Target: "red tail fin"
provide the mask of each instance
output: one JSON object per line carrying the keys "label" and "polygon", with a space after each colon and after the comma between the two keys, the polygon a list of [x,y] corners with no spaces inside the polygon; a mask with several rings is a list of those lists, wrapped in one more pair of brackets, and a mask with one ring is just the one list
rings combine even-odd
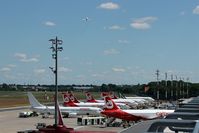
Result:
{"label": "red tail fin", "polygon": [[112,99],[118,99],[118,98],[115,94],[115,93],[111,91],[110,93],[109,91],[109,95],[110,95]]}
{"label": "red tail fin", "polygon": [[85,92],[87,100],[87,102],[97,102],[94,98],[89,92]]}
{"label": "red tail fin", "polygon": [[114,110],[119,109],[117,105],[115,103],[110,97],[107,96],[104,98],[105,102],[105,108],[103,109],[108,110]]}
{"label": "red tail fin", "polygon": [[109,94],[108,92],[107,92],[101,92],[101,97],[103,98],[110,95]]}
{"label": "red tail fin", "polygon": [[63,94],[64,104],[62,105],[67,106],[76,107],[77,106],[70,98],[68,94]]}
{"label": "red tail fin", "polygon": [[63,122],[62,115],[59,107],[59,103],[57,101],[57,105],[55,106],[57,106],[58,116],[58,125],[60,125],[65,126]]}
{"label": "red tail fin", "polygon": [[71,100],[75,103],[80,103],[77,99],[73,94],[74,93],[70,92],[68,93]]}

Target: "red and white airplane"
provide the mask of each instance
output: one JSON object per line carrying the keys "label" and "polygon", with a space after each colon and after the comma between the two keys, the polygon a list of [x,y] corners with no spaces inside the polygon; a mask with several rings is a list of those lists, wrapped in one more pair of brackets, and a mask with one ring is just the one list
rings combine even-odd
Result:
{"label": "red and white airplane", "polygon": [[137,97],[133,98],[135,97],[127,98],[119,98],[113,93],[115,92],[102,92],[101,95],[102,98],[106,96],[108,96],[114,100],[115,102],[120,101],[118,102],[122,101],[126,101],[125,102],[129,101],[133,101],[132,100],[136,102],[140,105],[144,105],[150,102],[146,100],[142,97]]}
{"label": "red and white airplane", "polygon": [[135,110],[123,110],[119,109],[113,100],[109,97],[105,97],[105,103],[106,107],[104,109],[101,113],[103,115],[107,115],[105,116],[117,118],[127,121],[131,121],[146,120],[155,119],[161,117],[163,117],[169,114],[174,112],[174,110],[168,110],[152,109]]}
{"label": "red and white airplane", "polygon": [[[101,108],[93,107],[65,107],[61,106],[59,107],[61,111],[65,116],[72,117],[79,115],[94,115],[99,116],[102,109]],[[32,94],[33,93],[28,92],[28,98],[31,105],[31,110],[35,111],[42,114],[54,114],[55,112],[55,107],[53,106],[47,106],[43,105],[40,103],[39,102]]]}
{"label": "red and white airplane", "polygon": [[[63,106],[74,107],[95,107],[102,108],[102,110],[105,106],[105,103],[104,102],[102,103],[98,103],[84,102],[74,103],[71,98],[68,94],[63,94],[62,97],[63,95],[63,99],[64,101]],[[116,103],[117,106],[119,106],[119,108],[124,109],[130,108],[125,104],[121,103]]]}
{"label": "red and white airplane", "polygon": [[[139,105],[138,104],[136,101],[129,99],[114,99],[112,100],[116,103],[122,103],[127,105],[132,108],[134,108]],[[86,92],[87,102],[99,102],[97,103],[102,102],[104,102],[104,100],[95,100],[93,96],[88,92]],[[101,95],[102,97],[102,94]]]}

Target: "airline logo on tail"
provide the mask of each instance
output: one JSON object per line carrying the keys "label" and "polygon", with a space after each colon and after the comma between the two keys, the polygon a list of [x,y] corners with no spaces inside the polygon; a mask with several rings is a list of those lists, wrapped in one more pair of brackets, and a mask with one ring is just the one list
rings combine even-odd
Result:
{"label": "airline logo on tail", "polygon": [[69,96],[72,102],[73,101],[74,103],[75,99],[74,96],[70,95]]}
{"label": "airline logo on tail", "polygon": [[107,100],[106,103],[106,107],[109,109],[113,109],[113,104],[111,100]]}
{"label": "airline logo on tail", "polygon": [[64,102],[68,103],[70,101],[68,97],[66,97],[68,96],[64,97]]}
{"label": "airline logo on tail", "polygon": [[85,92],[87,100],[87,102],[97,102],[89,92]]}
{"label": "airline logo on tail", "polygon": [[120,109],[118,107],[111,98],[107,96],[106,98],[105,96],[105,107],[107,108],[104,108],[110,110],[115,109]]}
{"label": "airline logo on tail", "polygon": [[88,100],[93,100],[91,95],[88,93],[86,93],[87,99]]}
{"label": "airline logo on tail", "polygon": [[63,105],[66,106],[73,106],[71,107],[78,106],[70,99],[69,95],[65,94],[63,95],[64,103]]}
{"label": "airline logo on tail", "polygon": [[[74,96],[72,92],[65,92],[67,93],[62,93],[64,98],[63,99],[66,97],[68,97],[71,101],[75,103],[79,103],[79,102]],[[66,100],[66,102],[67,102],[67,101]]]}

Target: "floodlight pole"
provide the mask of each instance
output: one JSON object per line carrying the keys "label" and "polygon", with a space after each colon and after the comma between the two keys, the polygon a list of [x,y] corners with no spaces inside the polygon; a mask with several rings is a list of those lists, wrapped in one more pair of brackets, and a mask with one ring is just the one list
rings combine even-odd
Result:
{"label": "floodlight pole", "polygon": [[58,107],[57,109],[58,101],[58,51],[62,51],[63,49],[64,48],[57,46],[62,44],[62,40],[58,40],[57,36],[55,39],[52,39],[48,40],[52,43],[52,47],[49,48],[52,49],[53,55],[52,53],[52,58],[55,59],[55,66],[54,70],[52,67],[50,67],[55,75],[55,98],[54,96],[55,104],[55,127],[57,127],[58,123]]}
{"label": "floodlight pole", "polygon": [[165,74],[165,87],[166,85],[165,89],[166,87],[165,95],[166,101],[168,96],[167,87],[167,71]]}
{"label": "floodlight pole", "polygon": [[173,97],[173,74],[171,74],[171,100]]}
{"label": "floodlight pole", "polygon": [[157,68],[155,75],[156,73],[157,79],[157,98],[159,101],[159,70]]}

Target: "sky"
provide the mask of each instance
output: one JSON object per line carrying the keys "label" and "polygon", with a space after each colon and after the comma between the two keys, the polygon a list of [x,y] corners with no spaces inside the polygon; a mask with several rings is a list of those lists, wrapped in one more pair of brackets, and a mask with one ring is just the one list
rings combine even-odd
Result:
{"label": "sky", "polygon": [[165,73],[167,73],[167,80],[171,80],[171,75],[173,75],[173,79],[181,80],[192,82],[199,82],[199,64],[198,60],[199,54],[199,0],[167,0],[163,1],[157,0],[61,0],[57,1],[53,0],[36,0],[32,1],[22,0],[18,1],[8,0],[2,0],[0,6],[0,41],[0,61],[0,84],[4,83],[13,84],[54,84],[54,75],[48,67],[54,67],[55,60],[52,59],[52,53],[50,39],[54,39],[56,36],[63,41],[62,46],[64,50],[58,53],[58,84],[94,84],[99,85],[104,83],[107,84],[111,83],[120,85],[125,84],[143,84],[156,80],[156,69],[160,71],[159,79],[162,80],[166,79]]}

